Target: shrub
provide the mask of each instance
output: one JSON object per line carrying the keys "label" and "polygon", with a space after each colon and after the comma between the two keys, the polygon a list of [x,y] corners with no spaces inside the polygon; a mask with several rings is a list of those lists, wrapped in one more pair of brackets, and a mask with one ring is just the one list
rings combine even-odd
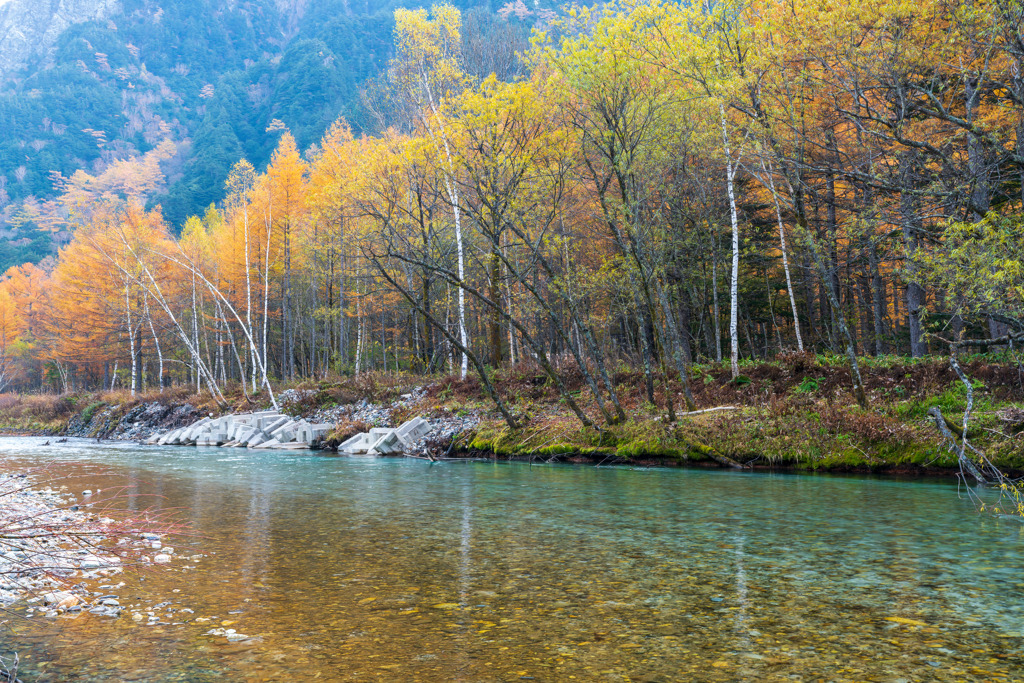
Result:
{"label": "shrub", "polygon": [[819,381],[812,377],[805,377],[797,388],[796,391],[800,393],[813,393],[819,389]]}
{"label": "shrub", "polygon": [[107,404],[99,400],[98,402],[94,402],[89,405],[83,410],[81,415],[83,423],[90,423],[96,412]]}

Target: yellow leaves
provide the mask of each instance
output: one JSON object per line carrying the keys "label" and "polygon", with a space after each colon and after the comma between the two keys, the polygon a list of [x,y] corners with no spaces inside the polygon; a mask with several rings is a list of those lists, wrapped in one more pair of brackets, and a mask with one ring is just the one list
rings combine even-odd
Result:
{"label": "yellow leaves", "polygon": [[75,172],[63,187],[64,191],[60,199],[61,203],[70,210],[76,210],[87,215],[92,213],[92,209],[98,202],[109,206],[123,200],[142,202],[164,187],[165,179],[159,164],[172,157],[177,151],[176,145],[170,140],[164,140],[153,149],[140,157],[112,161],[102,173],[94,177],[80,170]]}
{"label": "yellow leaves", "polygon": [[461,12],[451,4],[437,4],[432,7],[429,13],[424,9],[409,10],[399,9],[395,11],[395,41],[398,55],[392,63],[393,78],[419,106],[436,110],[447,96],[464,88],[466,77],[460,66],[461,38]]}
{"label": "yellow leaves", "polygon": [[227,192],[226,203],[235,206],[240,205],[246,201],[255,184],[256,178],[256,173],[252,164],[245,159],[241,159],[234,164],[225,183],[225,188]]}
{"label": "yellow leaves", "polygon": [[885,620],[888,621],[904,625],[913,626],[919,626],[923,627],[928,625],[927,623],[922,621],[901,617],[894,616],[889,617],[885,617]]}
{"label": "yellow leaves", "polygon": [[160,254],[173,248],[162,217],[158,211],[146,211],[138,202],[127,202],[120,205],[100,206],[92,213],[89,221],[78,229],[72,242],[62,249],[48,288],[55,295],[50,297],[36,334],[47,338],[46,355],[50,358],[85,363],[109,360],[117,357],[119,349],[115,342],[129,331],[136,333],[147,304],[145,283],[150,278],[165,280],[170,274]]}
{"label": "yellow leaves", "polygon": [[[273,155],[266,174],[271,183],[270,189],[278,200],[279,209],[290,215],[294,213],[300,209],[306,165],[299,153],[295,139],[290,132],[285,132],[281,137]],[[284,201],[287,205],[282,207],[280,203]]]}

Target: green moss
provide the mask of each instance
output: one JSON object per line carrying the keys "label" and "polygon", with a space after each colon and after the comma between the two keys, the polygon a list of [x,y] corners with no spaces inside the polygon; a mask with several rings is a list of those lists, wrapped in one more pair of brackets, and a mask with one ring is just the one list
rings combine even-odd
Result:
{"label": "green moss", "polygon": [[100,401],[89,404],[82,412],[81,417],[83,423],[90,423],[96,411],[104,407],[107,403]]}
{"label": "green moss", "polygon": [[560,443],[543,447],[536,451],[537,454],[543,456],[549,456],[569,454],[578,452],[578,447],[568,443]]}
{"label": "green moss", "polygon": [[613,447],[606,447],[600,446],[596,447],[584,446],[578,449],[579,454],[586,456],[597,457],[612,457],[617,455],[617,449]]}
{"label": "green moss", "polygon": [[[598,431],[581,428],[566,421],[531,424],[524,428],[512,430],[500,422],[483,423],[467,441],[466,447],[504,457],[534,455],[547,456],[573,454],[602,458],[613,456],[628,460],[655,458],[674,461],[709,461],[723,456],[740,462],[810,470],[877,469],[907,465],[925,468],[945,468],[955,466],[955,459],[939,448],[937,440],[924,423],[898,432],[889,431],[896,421],[891,411],[887,416],[846,408],[836,410],[816,405],[815,409],[776,413],[766,408],[746,408],[740,411],[710,414],[681,420],[672,426],[654,418],[633,420]],[[1001,466],[1022,468],[1024,453],[1009,452],[998,454]],[[877,422],[864,422],[871,417]]]}

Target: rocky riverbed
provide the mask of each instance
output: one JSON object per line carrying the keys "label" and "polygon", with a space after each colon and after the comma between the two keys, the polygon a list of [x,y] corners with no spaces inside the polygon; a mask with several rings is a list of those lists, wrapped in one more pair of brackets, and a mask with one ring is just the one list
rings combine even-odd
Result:
{"label": "rocky riverbed", "polygon": [[85,490],[77,494],[45,484],[32,485],[39,474],[0,473],[0,608],[25,600],[28,617],[39,613],[48,617],[86,612],[96,615],[116,617],[124,610],[115,591],[126,585],[118,579],[127,566],[172,563],[174,550],[163,546],[160,533],[138,529],[134,522],[113,519],[95,511],[94,505],[102,509],[105,500],[103,490]]}
{"label": "rocky riverbed", "polygon": [[[79,589],[84,582],[109,578],[122,573],[125,553],[106,547],[117,524],[113,519],[96,515],[85,502],[80,503],[66,491],[46,486],[34,487],[28,474],[0,474],[0,606],[5,606],[30,595],[47,610],[66,610],[88,602]],[[101,492],[85,491],[81,498],[88,499]]]}

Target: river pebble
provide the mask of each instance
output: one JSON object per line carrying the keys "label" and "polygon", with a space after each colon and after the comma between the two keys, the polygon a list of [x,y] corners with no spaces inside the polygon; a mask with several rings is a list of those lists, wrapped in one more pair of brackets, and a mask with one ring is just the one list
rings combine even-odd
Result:
{"label": "river pebble", "polygon": [[[75,539],[99,534],[99,541],[112,520],[95,518],[90,512],[75,508],[66,492],[49,487],[32,487],[29,478],[21,474],[0,473],[0,532],[4,537],[4,543],[0,550],[0,608],[34,593],[43,595],[44,605],[54,605],[54,610],[64,610],[77,604],[77,597],[64,589],[73,579],[94,578],[101,572],[110,575],[121,571],[121,559],[111,555],[99,555],[80,547],[81,542]],[[52,529],[54,533],[41,536],[36,532],[41,528]]]}

